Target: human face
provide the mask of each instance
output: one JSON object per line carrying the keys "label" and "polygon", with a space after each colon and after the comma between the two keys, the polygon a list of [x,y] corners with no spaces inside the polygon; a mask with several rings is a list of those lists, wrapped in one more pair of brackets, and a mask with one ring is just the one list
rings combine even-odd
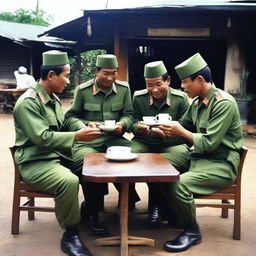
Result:
{"label": "human face", "polygon": [[49,71],[53,73],[49,74],[50,79],[51,83],[51,89],[52,93],[62,93],[65,88],[70,82],[69,78],[70,70],[70,65],[68,64],[63,67],[63,71],[58,75],[53,71]]}
{"label": "human face", "polygon": [[190,77],[189,77],[182,80],[181,86],[184,90],[187,93],[188,97],[193,98],[197,96],[200,96],[201,92],[201,87],[197,77],[192,81]]}
{"label": "human face", "polygon": [[105,69],[105,68],[98,71],[98,70],[95,71],[97,79],[98,86],[102,89],[105,90],[109,89],[112,85],[115,80],[116,80],[117,76],[117,68],[113,69]]}
{"label": "human face", "polygon": [[147,89],[149,93],[150,94],[154,97],[153,98],[159,101],[163,99],[166,95],[169,87],[170,81],[170,77],[165,81],[163,81],[162,77],[157,77],[155,78],[145,78],[146,86]]}

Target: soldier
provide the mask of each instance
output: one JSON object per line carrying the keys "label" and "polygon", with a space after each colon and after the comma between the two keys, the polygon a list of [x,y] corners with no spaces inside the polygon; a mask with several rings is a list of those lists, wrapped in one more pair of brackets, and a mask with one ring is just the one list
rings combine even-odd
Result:
{"label": "soldier", "polygon": [[[106,120],[116,120],[116,129],[112,132],[105,132],[103,136],[91,142],[81,142],[79,146],[81,150],[84,150],[84,153],[105,152],[108,147],[116,145],[121,146],[130,146],[131,142],[122,136],[130,127],[132,123],[133,110],[129,85],[124,82],[116,80],[118,69],[118,64],[116,56],[111,54],[97,55],[95,71],[95,78],[88,81],[78,86],[75,92],[74,99],[72,105],[67,112],[65,116],[65,121],[74,131],[88,124],[93,127],[97,127]],[[86,185],[88,188],[86,201],[82,203],[82,218],[89,226],[94,233],[102,234],[107,233],[103,225],[98,222],[98,211],[101,209],[99,203],[107,192],[107,184],[99,183],[93,183],[87,182]],[[131,203],[134,205],[140,199],[132,187],[129,194]],[[95,197],[100,190],[102,196]]]}
{"label": "soldier", "polygon": [[189,96],[194,99],[189,109],[180,121],[176,124],[159,126],[167,138],[173,138],[180,137],[189,143],[194,144],[194,150],[191,154],[190,168],[189,171],[181,175],[178,183],[169,184],[169,188],[165,193],[168,199],[170,207],[174,210],[184,226],[184,231],[175,239],[164,244],[164,249],[171,252],[178,252],[183,251],[194,245],[198,244],[202,241],[202,236],[196,220],[196,209],[193,195],[207,195],[230,186],[235,180],[240,159],[239,155],[239,151],[242,146],[242,132],[240,118],[236,102],[233,97],[226,92],[215,87],[211,77],[211,71],[204,59],[197,53],[174,68],[181,80],[181,86]]}
{"label": "soldier", "polygon": [[16,136],[16,143],[17,149],[15,153],[15,160],[19,166],[22,178],[27,183],[39,190],[45,192],[55,195],[55,213],[58,221],[61,227],[66,230],[63,235],[61,241],[61,249],[69,255],[77,255],[90,256],[92,255],[79,238],[77,225],[80,221],[80,217],[78,199],[79,179],[81,175],[84,155],[73,147],[76,141],[91,141],[101,136],[102,132],[97,128],[84,127],[75,132],[69,131],[69,127],[64,125],[64,114],[61,108],[61,104],[55,93],[62,93],[69,81],[70,66],[66,52],[54,51],[48,51],[43,53],[43,63],[41,67],[41,77],[39,82],[34,87],[27,90],[18,100],[14,109],[14,117]]}
{"label": "soldier", "polygon": [[[175,145],[178,143],[176,139],[163,138],[163,134],[160,130],[141,123],[144,116],[155,116],[160,113],[168,113],[172,118],[172,120],[179,120],[189,107],[189,102],[185,93],[181,91],[169,87],[170,83],[170,77],[164,64],[162,61],[154,61],[145,65],[144,70],[144,74],[146,86],[144,90],[135,91],[133,99],[134,113],[134,123],[132,129],[135,136],[132,140],[132,151],[138,153],[138,152],[143,153],[155,152],[162,153],[179,171],[184,172],[189,167],[188,162],[189,151],[186,145]],[[158,226],[161,224],[162,216],[162,212],[166,210],[166,203],[161,196],[161,191],[158,186],[163,184],[156,183],[148,183],[149,191],[149,208],[150,212],[148,222],[148,226]]]}

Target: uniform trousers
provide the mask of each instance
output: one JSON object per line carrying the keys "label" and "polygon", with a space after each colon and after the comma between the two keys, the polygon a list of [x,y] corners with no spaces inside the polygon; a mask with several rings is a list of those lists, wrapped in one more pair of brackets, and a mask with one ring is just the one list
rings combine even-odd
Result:
{"label": "uniform trousers", "polygon": [[165,185],[161,187],[170,207],[171,211],[174,211],[178,217],[179,222],[184,226],[188,226],[193,225],[196,221],[196,208],[194,198],[199,195],[208,195],[228,187],[234,183],[236,176],[236,171],[238,167],[239,163],[239,155],[237,152],[233,152],[232,155],[233,162],[232,163],[226,160],[216,159],[200,159],[192,158],[189,171],[181,175],[179,181],[175,183],[170,183]]}
{"label": "uniform trousers", "polygon": [[24,182],[43,192],[49,193],[54,195],[55,207],[55,213],[58,221],[61,227],[65,229],[69,226],[79,223],[80,219],[80,215],[78,199],[79,181],[81,174],[82,167],[84,158],[81,153],[77,152],[77,153],[74,152],[72,161],[60,157],[55,159],[48,159],[26,162],[20,165],[19,166],[22,178]]}
{"label": "uniform trousers", "polygon": [[[134,139],[132,142],[132,152],[137,153],[160,153],[164,157],[181,173],[186,172],[189,168],[189,150],[185,144],[172,146],[164,146],[161,144],[155,144],[143,143]],[[149,193],[149,199],[148,206],[149,210],[155,206],[159,206],[163,211],[166,207],[166,203],[163,196],[162,196],[160,187],[162,186],[162,183],[148,183]]]}

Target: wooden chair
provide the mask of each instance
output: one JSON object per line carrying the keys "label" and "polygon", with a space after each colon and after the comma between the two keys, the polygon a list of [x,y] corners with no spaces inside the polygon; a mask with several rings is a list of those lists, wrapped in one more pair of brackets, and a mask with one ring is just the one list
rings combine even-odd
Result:
{"label": "wooden chair", "polygon": [[[35,203],[35,199],[36,197],[43,198],[54,198],[54,196],[53,195],[41,192],[33,188],[29,185],[25,184],[22,180],[20,175],[19,168],[14,159],[14,155],[16,148],[15,146],[9,148],[11,152],[13,160],[15,172],[14,179],[14,185],[13,202],[12,217],[11,232],[14,236],[15,235],[19,233],[20,211],[28,211],[28,220],[34,220],[35,216],[34,213],[35,211],[48,212],[53,212],[55,211],[54,207],[40,206],[36,206]],[[27,197],[27,200],[23,203],[21,203],[21,197]]]}
{"label": "wooden chair", "polygon": [[[245,146],[243,146],[240,152],[240,163],[239,165],[237,178],[234,184],[230,186],[230,187],[210,195],[197,197],[199,198],[197,199],[212,199],[216,200],[217,199],[221,199],[221,203],[205,202],[199,202],[199,200],[196,200],[196,206],[199,207],[208,207],[221,208],[222,210],[221,217],[224,218],[228,218],[228,209],[234,209],[234,214],[233,235],[233,239],[238,240],[240,240],[241,226],[241,179],[244,161],[248,150]],[[232,202],[228,201],[232,199]]]}

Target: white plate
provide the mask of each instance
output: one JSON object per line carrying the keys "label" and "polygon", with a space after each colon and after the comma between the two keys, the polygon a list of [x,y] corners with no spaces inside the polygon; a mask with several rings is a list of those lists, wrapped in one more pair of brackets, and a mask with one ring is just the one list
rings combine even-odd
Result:
{"label": "white plate", "polygon": [[117,127],[116,125],[112,126],[99,125],[98,128],[103,131],[108,132],[114,131]]}
{"label": "white plate", "polygon": [[118,155],[114,154],[116,155],[112,154],[114,155],[108,154],[106,154],[105,157],[110,160],[121,161],[125,161],[132,160],[136,158],[137,158],[137,154],[133,153],[130,153],[126,154],[122,154]]}
{"label": "white plate", "polygon": [[157,126],[169,124],[173,124],[177,122],[177,121],[162,122],[154,122],[150,123],[152,122],[147,122],[141,121],[141,123],[149,126]]}

